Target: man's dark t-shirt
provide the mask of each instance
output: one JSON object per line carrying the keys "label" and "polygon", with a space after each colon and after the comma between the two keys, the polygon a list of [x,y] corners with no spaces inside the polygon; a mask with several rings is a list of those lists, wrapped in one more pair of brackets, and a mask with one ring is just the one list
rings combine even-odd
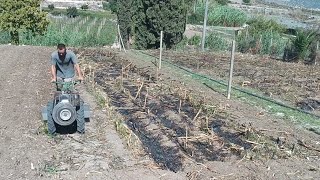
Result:
{"label": "man's dark t-shirt", "polygon": [[67,49],[65,59],[64,61],[60,60],[58,53],[58,51],[53,52],[51,56],[51,63],[52,65],[56,65],[57,75],[57,77],[64,78],[72,78],[75,76],[75,72],[74,65],[78,63],[77,57],[76,56],[72,51],[68,50]]}

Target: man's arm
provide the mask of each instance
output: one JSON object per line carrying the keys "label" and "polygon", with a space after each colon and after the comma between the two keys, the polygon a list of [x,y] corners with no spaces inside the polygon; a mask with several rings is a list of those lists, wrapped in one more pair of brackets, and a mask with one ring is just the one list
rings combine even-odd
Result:
{"label": "man's arm", "polygon": [[51,68],[52,80],[50,81],[55,82],[56,80],[56,66],[55,65],[51,65]]}
{"label": "man's arm", "polygon": [[78,74],[78,79],[82,81],[84,80],[82,72],[78,63],[76,65],[75,63],[75,68]]}
{"label": "man's arm", "polygon": [[84,80],[82,72],[79,65],[77,56],[73,53],[75,52],[70,51],[69,53],[71,53],[71,59],[73,63],[78,75],[78,79],[82,81]]}

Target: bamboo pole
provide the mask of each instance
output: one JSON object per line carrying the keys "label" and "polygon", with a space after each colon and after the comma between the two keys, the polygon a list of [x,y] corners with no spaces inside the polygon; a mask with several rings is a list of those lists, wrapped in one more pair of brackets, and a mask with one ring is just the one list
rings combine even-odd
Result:
{"label": "bamboo pole", "polygon": [[124,46],[123,40],[121,35],[119,23],[118,26],[118,32],[121,44],[120,43],[120,47],[122,45],[123,48],[126,53],[126,50]]}

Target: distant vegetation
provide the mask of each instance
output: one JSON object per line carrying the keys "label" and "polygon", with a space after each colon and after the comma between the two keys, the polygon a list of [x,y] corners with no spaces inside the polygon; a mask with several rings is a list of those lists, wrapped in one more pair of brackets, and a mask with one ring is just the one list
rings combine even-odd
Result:
{"label": "distant vegetation", "polygon": [[[247,16],[243,11],[227,6],[214,3],[215,4],[210,4],[208,14],[208,21],[207,21],[209,26],[217,26],[234,27],[241,26],[246,22],[248,17]],[[188,23],[193,24],[203,24],[205,8],[205,4],[200,2],[199,2],[195,8],[195,11],[190,14],[188,18]]]}
{"label": "distant vegetation", "polygon": [[[23,33],[28,32],[30,36],[42,35],[46,32],[49,22],[46,17],[46,13],[40,12],[39,5],[40,7],[40,1],[32,0],[17,1],[7,0],[0,0],[0,31],[7,33],[9,38],[9,41],[14,44],[19,44],[19,36]],[[4,38],[2,36],[0,39]]]}
{"label": "distant vegetation", "polygon": [[[10,26],[10,24],[7,12],[15,11],[17,6],[7,6],[2,3],[0,7],[6,11],[0,11],[0,43],[20,43],[34,45],[54,45],[60,41],[72,46],[100,46],[111,45],[116,40],[117,32],[116,19],[120,26],[120,31],[126,48],[149,49],[158,48],[160,43],[160,31],[164,31],[164,48],[183,49],[187,46],[192,46],[199,49],[201,42],[201,37],[198,35],[188,39],[183,34],[187,23],[195,25],[202,25],[204,20],[205,0],[188,0],[166,1],[159,4],[157,0],[104,0],[103,5],[104,11],[90,11],[88,5],[84,5],[80,8],[72,7],[65,9],[56,9],[52,3],[47,7],[43,8],[43,12],[39,12],[37,0],[27,0],[25,1],[18,1],[14,3],[22,3],[30,9],[24,11],[23,16],[34,17],[25,21],[20,21],[21,26]],[[316,42],[320,39],[314,31],[294,30],[292,34],[287,34],[286,27],[272,20],[268,20],[263,17],[250,18],[245,12],[227,5],[228,0],[210,0],[207,24],[209,27],[205,44],[205,48],[217,51],[224,51],[230,49],[230,43],[234,37],[237,43],[237,50],[244,53],[261,54],[267,54],[288,61],[310,61],[315,55]],[[247,28],[236,33],[232,30],[228,30],[220,27],[241,27],[246,24]],[[44,16],[46,12],[53,16],[48,19]],[[0,2],[11,3],[13,1],[6,0]],[[250,3],[250,0],[243,0],[244,3]],[[9,13],[12,17],[16,15]],[[28,18],[18,18],[21,20]],[[7,10],[10,7],[13,9]],[[25,3],[32,3],[28,5]]]}
{"label": "distant vegetation", "polygon": [[[78,9],[74,7],[69,7],[67,10],[63,9],[55,9],[53,5],[49,5],[48,8],[43,8],[44,12],[48,12],[57,17],[50,17],[48,20],[48,26],[45,32],[41,35],[32,35],[31,31],[24,31],[19,34],[19,43],[29,45],[38,45],[51,46],[61,42],[68,44],[70,46],[92,47],[109,45],[113,44],[116,38],[116,24],[112,21],[116,17],[109,12],[97,12],[88,10],[84,10]],[[0,44],[9,43],[11,38],[10,34],[8,31],[0,30]]]}
{"label": "distant vegetation", "polygon": [[[212,26],[235,27],[240,27],[244,25],[249,26],[244,30],[239,31],[236,36],[237,50],[244,53],[261,54],[267,54],[277,58],[281,58],[286,61],[308,61],[308,63],[314,59],[315,55],[316,42],[319,40],[319,36],[313,31],[300,30],[298,29],[293,31],[293,33],[287,34],[287,28],[273,20],[270,20],[263,17],[256,17],[250,18],[243,11],[226,6],[210,1],[210,3],[207,23],[211,30],[207,32],[207,35],[205,47],[214,50],[229,50],[231,41],[235,32],[228,32]],[[203,25],[205,6],[205,1],[198,1],[193,8],[189,10],[189,14],[187,20],[189,24]],[[196,45],[189,42],[191,41],[186,39],[179,43],[177,47],[179,49],[183,49],[186,45],[193,46]],[[243,0],[244,3],[250,3],[250,1]],[[195,47],[199,48],[199,45]]]}

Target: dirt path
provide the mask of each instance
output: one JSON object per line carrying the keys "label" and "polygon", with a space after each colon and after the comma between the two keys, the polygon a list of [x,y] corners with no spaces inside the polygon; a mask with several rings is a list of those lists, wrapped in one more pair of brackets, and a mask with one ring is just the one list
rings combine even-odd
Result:
{"label": "dirt path", "polygon": [[39,52],[50,52],[45,48],[38,48],[6,46],[1,46],[0,49],[2,56],[0,60],[0,86],[1,90],[0,99],[0,157],[2,164],[0,167],[0,179],[23,179],[36,176],[37,171],[31,170],[46,159],[50,158],[50,140],[38,131],[41,124],[39,111],[46,98],[46,94],[49,94],[48,84],[46,80],[48,74],[47,70],[48,54]]}
{"label": "dirt path", "polygon": [[79,88],[86,102],[90,104],[93,116],[90,123],[87,123],[87,130],[85,135],[74,134],[66,135],[59,135],[54,138],[48,136],[42,123],[40,113],[41,107],[45,105],[50,98],[53,87],[49,82],[49,56],[55,48],[22,46],[0,46],[1,55],[0,62],[0,87],[1,91],[0,98],[0,159],[1,163],[0,170],[0,179],[103,179],[157,179],[161,178],[184,179],[183,174],[175,173],[168,171],[148,168],[141,162],[148,162],[148,160],[138,159],[134,158],[126,149],[118,135],[114,129],[114,124],[106,119],[105,113],[97,106],[94,98],[86,91],[84,87]]}

